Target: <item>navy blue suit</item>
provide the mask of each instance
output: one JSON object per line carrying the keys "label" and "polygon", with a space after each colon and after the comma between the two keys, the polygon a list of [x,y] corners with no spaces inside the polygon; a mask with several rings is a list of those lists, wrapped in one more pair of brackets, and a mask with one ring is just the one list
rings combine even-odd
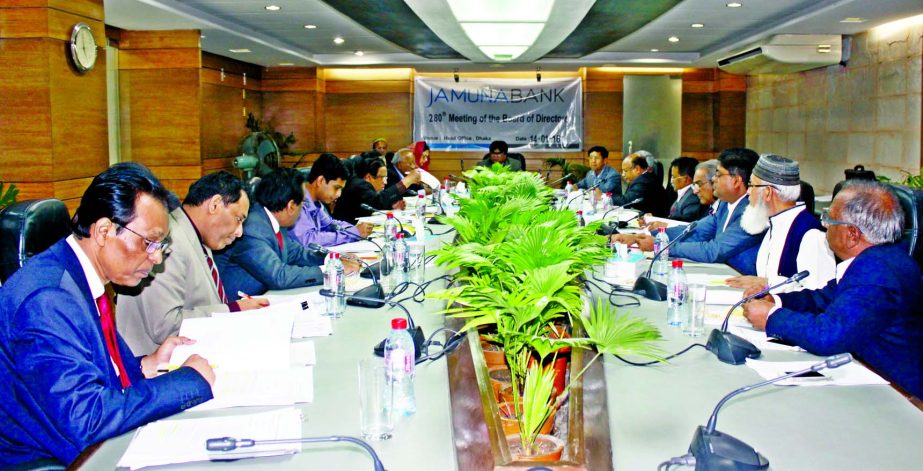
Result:
{"label": "navy blue suit", "polygon": [[69,464],[88,446],[212,399],[211,387],[197,371],[186,367],[152,379],[144,379],[139,361],[119,336],[119,350],[132,385],[123,391],[105,344],[96,304],[77,256],[65,240],[61,240],[44,252],[28,261],[0,290],[0,436],[0,465],[25,462],[48,456]]}
{"label": "navy blue suit", "polygon": [[[743,230],[740,225],[740,220],[749,202],[749,197],[745,196],[737,205],[726,228],[723,227],[728,214],[728,204],[722,201],[715,213],[699,220],[697,225],[690,235],[670,248],[670,256],[708,263],[726,263],[746,275],[756,275],[755,263],[758,250],[764,233],[752,235]],[[667,228],[667,233],[672,240],[682,232],[685,226]]]}
{"label": "navy blue suit", "polygon": [[682,198],[678,199],[671,205],[668,217],[671,219],[689,222],[698,220],[707,215],[708,209],[708,205],[702,205],[697,195],[690,189],[686,190]]}
{"label": "navy blue suit", "polygon": [[919,267],[899,245],[882,245],[866,249],[854,259],[838,284],[834,278],[824,289],[779,294],[783,306],[769,317],[766,327],[767,335],[787,340],[817,355],[831,355],[850,351],[915,396],[923,398],[923,317],[919,309],[923,284]]}
{"label": "navy blue suit", "polygon": [[324,260],[289,237],[286,227],[280,228],[283,244],[281,251],[268,215],[261,205],[254,203],[244,224],[242,237],[215,257],[228,300],[237,300],[239,291],[251,295],[260,295],[269,290],[277,290],[317,285],[323,283],[323,274],[319,266]]}

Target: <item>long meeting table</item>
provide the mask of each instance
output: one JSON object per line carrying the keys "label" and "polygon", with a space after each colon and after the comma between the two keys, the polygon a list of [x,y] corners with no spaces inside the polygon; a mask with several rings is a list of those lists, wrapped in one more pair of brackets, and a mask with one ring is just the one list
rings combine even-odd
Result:
{"label": "long meeting table", "polygon": [[[919,469],[923,460],[923,414],[890,386],[781,387],[772,385],[741,395],[727,403],[720,414],[717,429],[745,441],[766,456],[775,470],[894,470]],[[705,424],[714,406],[726,394],[739,387],[762,380],[750,367],[726,365],[704,349],[696,348],[662,365],[635,367],[608,356],[604,359],[613,463],[616,470],[652,470],[671,457],[685,454],[696,426]],[[295,406],[303,411],[303,436],[359,435],[357,362],[372,355],[372,348],[388,334],[390,318],[403,316],[399,309],[368,309],[348,306],[343,317],[334,321],[334,335],[314,340],[318,359],[314,371],[314,402]],[[390,440],[371,443],[389,471],[457,470],[446,362],[442,359],[417,366],[415,382],[417,413],[399,421]],[[300,454],[226,462],[191,463],[162,469],[207,470],[222,468],[247,470],[280,469],[372,469],[372,462],[361,448],[344,443],[306,444]],[[662,330],[664,340],[661,345],[666,352],[677,352],[693,342],[704,343],[711,326],[706,325],[706,335],[691,339],[666,323],[666,303],[641,299],[638,307],[619,309],[648,319]],[[112,470],[129,444],[133,432],[108,440],[82,464],[81,470]],[[444,302],[428,300],[420,305],[411,301],[404,303],[427,335],[445,324],[440,312]],[[763,351],[763,359],[785,361],[822,359],[806,353]],[[241,408],[179,414],[175,419],[220,414],[241,414],[269,408]],[[689,272],[734,274],[724,265],[687,264]],[[427,267],[427,280],[443,274],[439,268]],[[442,288],[445,283],[435,282],[433,288]],[[430,243],[442,243],[436,237]]]}

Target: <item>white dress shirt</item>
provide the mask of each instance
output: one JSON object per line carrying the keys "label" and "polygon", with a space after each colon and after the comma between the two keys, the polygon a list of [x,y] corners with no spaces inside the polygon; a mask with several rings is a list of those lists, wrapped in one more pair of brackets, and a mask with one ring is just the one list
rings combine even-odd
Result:
{"label": "white dress shirt", "polygon": [[[772,292],[777,293],[795,291],[803,289],[821,289],[836,275],[836,264],[833,254],[828,245],[824,233],[816,228],[806,232],[800,243],[796,264],[798,271],[809,270],[809,275],[799,283],[794,283],[778,288]],[[777,274],[788,234],[796,217],[806,209],[802,202],[795,206],[774,215],[769,218],[770,225],[763,239],[758,252],[756,262],[757,276],[767,278],[769,286],[777,284],[783,281],[787,278]]]}

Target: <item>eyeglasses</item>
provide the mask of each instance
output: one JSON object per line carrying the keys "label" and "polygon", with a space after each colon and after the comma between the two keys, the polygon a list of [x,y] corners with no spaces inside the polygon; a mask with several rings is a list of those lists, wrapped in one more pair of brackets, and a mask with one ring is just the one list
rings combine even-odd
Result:
{"label": "eyeglasses", "polygon": [[723,173],[725,174],[720,173],[716,173],[713,178],[713,180],[717,181],[719,178],[724,177],[733,177],[734,175],[730,173]]}
{"label": "eyeglasses", "polygon": [[142,235],[135,231],[121,224],[117,223],[113,221],[115,225],[132,233],[139,237],[144,241],[146,245],[145,250],[147,254],[153,254],[158,251],[162,251],[166,252],[171,242],[166,241],[166,237],[163,241],[153,241],[148,239]]}
{"label": "eyeglasses", "polygon": [[706,181],[694,181],[692,185],[696,188],[710,187],[710,182]]}
{"label": "eyeglasses", "polygon": [[750,184],[749,187],[752,188],[758,188],[767,187],[772,188],[778,190],[778,188],[773,185],[769,184]]}
{"label": "eyeglasses", "polygon": [[820,220],[822,225],[825,227],[836,225],[851,225],[855,226],[855,224],[848,222],[831,219],[829,214],[829,210],[824,210],[821,214]]}

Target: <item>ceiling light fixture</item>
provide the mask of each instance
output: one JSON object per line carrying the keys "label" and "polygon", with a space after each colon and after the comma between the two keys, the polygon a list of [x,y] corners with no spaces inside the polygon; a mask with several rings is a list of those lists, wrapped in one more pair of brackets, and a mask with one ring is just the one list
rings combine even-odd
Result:
{"label": "ceiling light fixture", "polygon": [[281,10],[281,7],[277,5],[269,5],[265,6],[265,9],[269,11],[277,11]]}
{"label": "ceiling light fixture", "polygon": [[695,28],[703,28],[705,25],[701,23],[694,23],[690,25],[692,26],[690,27]]}
{"label": "ceiling light fixture", "polygon": [[236,53],[248,53],[253,52],[249,49],[245,48],[240,48],[236,49],[229,49],[229,52]]}
{"label": "ceiling light fixture", "polygon": [[654,48],[649,51],[651,52],[659,52],[659,49],[655,48]]}
{"label": "ceiling light fixture", "polygon": [[308,29],[315,29],[318,27],[315,25],[311,24],[307,24],[303,26],[305,27],[303,28]]}
{"label": "ceiling light fixture", "polygon": [[343,38],[338,36],[339,37],[335,37],[333,40],[334,43],[340,45],[338,44],[342,44],[346,41]]}
{"label": "ceiling light fixture", "polygon": [[364,56],[364,52],[361,50],[357,50],[353,53],[357,56]]}
{"label": "ceiling light fixture", "polygon": [[282,62],[277,65],[282,66],[292,66],[295,64],[291,62]]}
{"label": "ceiling light fixture", "polygon": [[832,48],[832,46],[828,44],[821,44],[817,46],[817,52],[820,53],[830,53]]}
{"label": "ceiling light fixture", "polygon": [[513,61],[531,47],[541,34],[550,16],[554,0],[507,0],[499,3],[494,0],[446,0],[454,16],[472,43],[490,58],[496,61]]}
{"label": "ceiling light fixture", "polygon": [[839,22],[842,23],[862,23],[866,21],[868,21],[864,18],[858,17],[846,17]]}
{"label": "ceiling light fixture", "polygon": [[672,36],[668,38],[668,40],[669,42],[674,43],[679,42],[680,39],[679,38],[675,36]]}
{"label": "ceiling light fixture", "polygon": [[742,3],[736,2],[730,2],[732,3],[727,3],[726,6],[730,8],[737,8],[742,6]]}

